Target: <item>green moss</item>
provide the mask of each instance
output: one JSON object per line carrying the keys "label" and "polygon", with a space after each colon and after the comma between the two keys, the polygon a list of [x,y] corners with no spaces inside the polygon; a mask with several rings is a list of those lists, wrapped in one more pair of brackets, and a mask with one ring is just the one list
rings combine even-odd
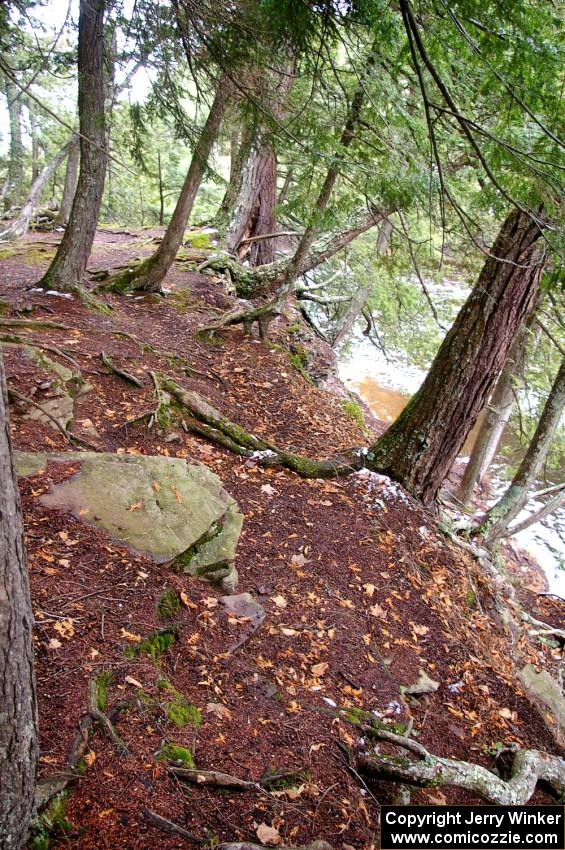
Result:
{"label": "green moss", "polygon": [[292,344],[292,350],[289,354],[289,359],[291,364],[309,383],[313,383],[311,377],[308,372],[306,367],[308,362],[308,351],[304,346],[297,344]]}
{"label": "green moss", "polygon": [[138,644],[127,644],[124,651],[127,657],[132,658],[140,654],[147,654],[155,661],[159,661],[162,655],[167,652],[176,641],[178,636],[178,631],[176,627],[172,625],[156,631],[155,631]]}
{"label": "green moss", "polygon": [[345,413],[353,419],[362,431],[367,432],[368,430],[364,420],[362,409],[358,403],[353,400],[344,400],[342,403],[342,407]]}
{"label": "green moss", "polygon": [[202,717],[200,709],[195,705],[189,702],[172,684],[168,679],[160,679],[157,684],[159,688],[166,691],[170,694],[170,698],[165,704],[164,709],[168,719],[180,728],[190,724],[197,728],[201,725]]}
{"label": "green moss", "polygon": [[66,812],[69,795],[68,791],[64,791],[55,797],[44,811],[32,821],[31,828],[31,838],[29,846],[34,850],[48,850],[51,843],[51,839],[59,835],[72,831],[75,827],[66,819]]}
{"label": "green moss", "polygon": [[95,680],[96,684],[97,706],[100,711],[105,712],[108,704],[108,688],[112,679],[112,674],[108,671],[103,671],[97,675]]}
{"label": "green moss", "polygon": [[191,247],[201,249],[207,249],[211,250],[213,247],[211,241],[211,234],[200,231],[190,231],[185,233],[185,241],[189,243]]}
{"label": "green moss", "polygon": [[180,610],[181,605],[179,593],[171,588],[166,588],[161,595],[156,606],[158,616],[164,620],[171,620],[177,615]]}
{"label": "green moss", "polygon": [[157,761],[167,761],[178,762],[189,768],[196,768],[196,764],[192,752],[188,748],[168,742],[165,742],[159,751],[156,757]]}
{"label": "green moss", "polygon": [[286,327],[286,333],[292,335],[297,333],[301,330],[301,326],[299,322],[297,322],[290,325]]}
{"label": "green moss", "polygon": [[1,299],[0,300],[0,315],[6,315],[9,311],[9,306],[6,302]]}

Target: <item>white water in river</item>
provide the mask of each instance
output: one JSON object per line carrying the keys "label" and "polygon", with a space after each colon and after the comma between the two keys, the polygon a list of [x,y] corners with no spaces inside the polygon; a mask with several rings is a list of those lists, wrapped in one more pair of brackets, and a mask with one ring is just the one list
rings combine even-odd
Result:
{"label": "white water in river", "polygon": [[[401,353],[391,353],[388,358],[364,337],[357,337],[347,353],[341,355],[338,374],[347,387],[357,393],[381,420],[392,422],[404,407],[410,396],[418,389],[426,374],[424,370],[408,363]],[[515,540],[535,557],[546,575],[550,591],[565,598],[565,509],[561,510],[515,536]],[[496,458],[489,472],[493,487],[493,501],[502,493],[508,483],[501,473],[507,461],[502,457]],[[476,426],[463,447],[462,455],[468,456],[473,444]],[[542,505],[530,502],[527,510],[523,511],[518,518],[519,522]],[[540,490],[544,483],[540,482]]]}

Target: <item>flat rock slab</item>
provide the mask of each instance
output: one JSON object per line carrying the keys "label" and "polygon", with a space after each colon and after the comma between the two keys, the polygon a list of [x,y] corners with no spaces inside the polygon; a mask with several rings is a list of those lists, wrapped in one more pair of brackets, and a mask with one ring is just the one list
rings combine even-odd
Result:
{"label": "flat rock slab", "polygon": [[550,710],[555,721],[555,729],[552,728],[561,744],[565,744],[565,736],[562,731],[565,724],[565,697],[561,686],[545,669],[538,672],[532,664],[525,664],[520,673],[520,679],[528,693],[545,708]]}
{"label": "flat rock slab", "polygon": [[237,583],[237,575],[233,563],[243,519],[235,501],[223,487],[220,479],[206,466],[189,464],[181,458],[83,452],[46,454],[16,453],[17,473],[23,476],[40,473],[48,461],[81,461],[80,470],[67,480],[52,486],[50,491],[39,498],[43,505],[70,512],[79,519],[102,528],[115,539],[137,551],[150,555],[158,564],[178,559],[179,570],[195,575],[202,575],[221,582],[226,590],[233,591]]}

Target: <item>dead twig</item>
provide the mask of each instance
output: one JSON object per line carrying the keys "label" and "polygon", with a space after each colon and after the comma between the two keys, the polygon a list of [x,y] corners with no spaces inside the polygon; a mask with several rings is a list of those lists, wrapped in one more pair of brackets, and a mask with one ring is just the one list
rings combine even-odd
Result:
{"label": "dead twig", "polygon": [[112,357],[103,351],[99,354],[103,363],[110,371],[119,377],[133,384],[140,389],[144,388],[142,381],[132,374],[114,364]]}

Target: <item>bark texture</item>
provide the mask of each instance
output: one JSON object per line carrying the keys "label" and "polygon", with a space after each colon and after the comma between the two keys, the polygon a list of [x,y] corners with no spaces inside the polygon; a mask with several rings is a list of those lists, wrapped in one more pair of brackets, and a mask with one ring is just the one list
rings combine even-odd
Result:
{"label": "bark texture", "polygon": [[487,513],[479,529],[479,534],[486,540],[493,540],[505,534],[511,521],[518,515],[529,499],[529,491],[537,478],[547,457],[551,442],[559,424],[565,405],[565,357],[562,362],[546,402],[535,432],[527,451],[508,489],[501,498]]}
{"label": "bark texture", "polygon": [[535,305],[529,317],[523,325],[510,349],[503,369],[497,381],[486,410],[485,416],[475,442],[458,491],[457,497],[464,506],[471,498],[475,485],[483,479],[494,457],[504,430],[510,418],[514,400],[514,382],[522,372],[530,330],[535,317]]}
{"label": "bark texture", "polygon": [[406,489],[425,504],[433,503],[468,434],[485,404],[518,330],[537,298],[541,266],[535,250],[540,234],[539,228],[525,213],[515,209],[509,213],[473,290],[443,342],[423,384],[397,419],[371,449],[368,458],[368,466],[400,482]]}
{"label": "bark texture", "polygon": [[23,539],[23,530],[16,476],[12,458],[7,412],[7,397],[3,361],[0,354],[0,501],[0,781],[0,850],[15,850],[24,846],[34,806],[34,792],[38,753],[37,744],[37,714],[32,645],[32,618],[27,569]]}
{"label": "bark texture", "polygon": [[214,144],[217,138],[228,100],[229,86],[227,78],[222,78],[219,82],[209,114],[200,134],[185,180],[173,214],[160,245],[154,254],[136,267],[111,278],[102,288],[111,289],[123,292],[133,290],[141,290],[153,292],[161,292],[161,285],[175,259],[183,240],[185,230]]}
{"label": "bark texture", "polygon": [[78,99],[80,138],[80,173],[68,224],[56,254],[40,284],[46,289],[67,290],[80,285],[84,275],[95,236],[103,193],[108,158],[105,118],[105,104],[106,82],[104,70],[104,22],[105,0],[81,0],[80,5],[78,33]]}
{"label": "bark texture", "polygon": [[22,137],[22,102],[20,92],[14,83],[6,78],[5,83],[5,93],[8,107],[10,139],[8,157],[8,185],[4,200],[4,207],[6,211],[19,204],[23,196],[24,176],[24,149]]}
{"label": "bark texture", "polygon": [[75,143],[69,151],[67,162],[63,191],[57,218],[58,225],[66,226],[69,220],[77,185],[78,173],[80,157],[80,149],[78,136]]}

